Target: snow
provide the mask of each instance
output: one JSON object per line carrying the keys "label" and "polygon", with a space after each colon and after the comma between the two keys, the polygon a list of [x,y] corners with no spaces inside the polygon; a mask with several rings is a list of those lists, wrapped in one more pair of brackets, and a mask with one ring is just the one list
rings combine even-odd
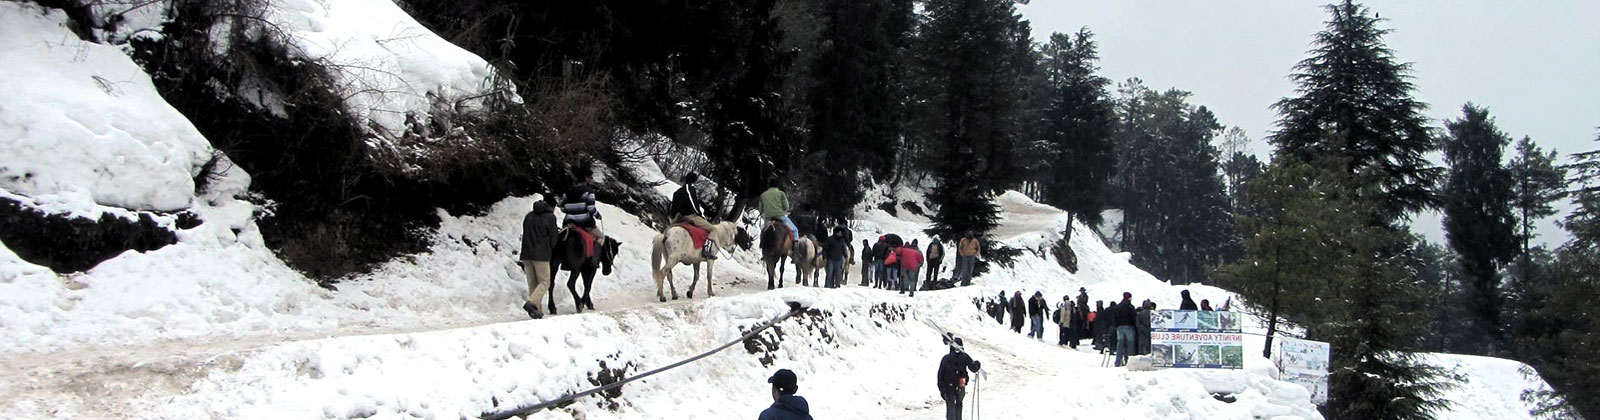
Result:
{"label": "snow", "polygon": [[403,11],[391,0],[269,0],[264,18],[284,33],[300,58],[321,63],[334,74],[347,106],[362,127],[366,127],[380,137],[392,139],[406,132],[408,115],[421,122],[430,122],[436,109],[455,111],[474,109],[482,102],[474,99],[492,89],[493,70],[485,60],[439,37]]}
{"label": "snow", "polygon": [[209,142],[180,114],[162,99],[143,70],[117,48],[81,41],[66,26],[64,13],[23,3],[0,2],[0,63],[4,63],[5,75],[0,82],[0,140],[0,189],[33,198],[48,212],[97,216],[101,206],[138,210],[176,211],[190,208],[194,192],[193,177],[213,154]]}
{"label": "snow", "polygon": [[[597,278],[592,291],[597,310],[575,315],[563,272],[553,289],[561,314],[533,321],[519,309],[526,284],[515,264],[522,217],[538,197],[508,197],[480,216],[442,214],[429,251],[396,259],[326,290],[287,266],[262,244],[251,204],[236,199],[249,185],[249,175],[234,169],[197,197],[191,179],[198,158],[211,156],[209,143],[155,93],[144,74],[115,48],[81,42],[62,26],[63,16],[28,5],[0,1],[0,59],[7,71],[0,100],[1,195],[53,212],[80,215],[189,208],[205,223],[180,233],[178,243],[154,251],[123,253],[86,272],[62,275],[22,260],[0,245],[0,372],[0,418],[172,418],[457,418],[542,401],[594,386],[602,365],[637,373],[669,364],[740,337],[742,331],[787,311],[785,301],[801,302],[822,315],[796,317],[761,335],[771,346],[753,353],[738,345],[701,361],[624,386],[620,398],[586,397],[564,408],[536,413],[534,419],[749,418],[771,403],[764,379],[779,367],[795,370],[816,418],[926,419],[944,411],[930,378],[945,349],[939,339],[946,331],[960,335],[987,372],[966,400],[992,418],[1321,419],[1304,388],[1273,379],[1277,371],[1259,354],[1260,338],[1247,339],[1246,369],[1137,371],[1102,366],[1102,355],[1027,339],[985,317],[972,301],[1019,289],[1074,297],[1081,286],[1096,300],[1112,300],[1125,291],[1171,309],[1183,289],[1218,306],[1234,294],[1212,286],[1172,286],[1130,265],[1126,254],[1110,251],[1092,230],[1014,191],[997,197],[1004,217],[993,239],[1025,251],[1015,264],[978,278],[975,286],[916,294],[915,298],[853,285],[834,290],[792,286],[768,292],[756,250],[736,250],[716,263],[715,294],[658,304],[648,266],[652,231],[635,215],[601,202],[605,232],[624,243],[614,274]],[[468,95],[488,73],[482,60],[438,42],[388,0],[281,0],[272,2],[271,19],[285,26],[310,58],[377,65],[377,74],[352,66],[342,76],[378,87],[351,99],[379,128],[394,129],[392,116],[428,110],[427,95]],[[1518,390],[1544,387],[1537,377],[1521,377],[1517,361],[1431,354],[1466,380],[1446,396],[1459,404],[1441,418],[1528,418]],[[891,232],[926,243],[927,218],[911,214],[901,203],[921,202],[922,186],[877,187],[849,225],[861,239]],[[1069,226],[1081,270],[1070,274],[1049,258],[1049,249]],[[676,187],[647,161],[629,169],[665,197]],[[889,198],[896,202],[898,218],[876,207]],[[677,267],[678,285],[687,288],[689,267]],[[1235,403],[1219,402],[1212,393],[1233,394]],[[160,21],[159,14],[141,14],[140,22]]]}

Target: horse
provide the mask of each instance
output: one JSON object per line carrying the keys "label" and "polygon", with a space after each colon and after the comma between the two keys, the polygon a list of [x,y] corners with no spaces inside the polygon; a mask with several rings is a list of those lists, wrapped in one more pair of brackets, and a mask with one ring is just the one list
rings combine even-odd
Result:
{"label": "horse", "polygon": [[794,244],[792,258],[796,266],[797,274],[797,284],[808,286],[821,287],[817,272],[824,267],[825,261],[818,253],[818,245],[811,237],[802,237]]}
{"label": "horse", "polygon": [[[694,279],[689,286],[686,296],[692,300],[694,289],[700,278],[700,263],[707,264],[707,296],[714,296],[711,279],[714,273],[714,259],[705,259],[701,253],[701,248],[694,246],[693,241],[688,231],[681,227],[675,225],[669,227],[655,237],[652,242],[651,263],[652,274],[657,288],[657,295],[661,302],[667,302],[662,287],[664,280],[671,289],[672,299],[679,299],[671,270],[679,264],[691,265],[694,270]],[[731,252],[736,242],[742,245],[748,246],[748,235],[731,220],[714,224],[708,234],[708,240],[714,241],[724,251]]]}
{"label": "horse", "polygon": [[[771,221],[763,228],[760,234],[760,242],[762,257],[766,267],[768,281],[767,290],[774,290],[774,274],[776,269],[777,288],[783,287],[784,266],[791,255],[795,242],[791,235],[783,233],[780,227],[782,223]],[[797,272],[797,283],[799,276]]]}
{"label": "horse", "polygon": [[[570,273],[567,285],[572,294],[576,312],[580,313],[586,308],[590,310],[595,309],[590,294],[596,271],[596,259],[603,275],[610,275],[615,258],[620,249],[621,242],[609,237],[595,249],[598,258],[591,259],[584,256],[584,237],[575,233],[570,229],[563,229],[557,238],[550,265],[551,273],[550,278],[552,282],[561,268],[566,267]],[[552,283],[548,294],[547,312],[553,315],[557,313],[554,297],[555,291]],[[580,273],[583,279],[584,290],[580,298],[576,285]]]}

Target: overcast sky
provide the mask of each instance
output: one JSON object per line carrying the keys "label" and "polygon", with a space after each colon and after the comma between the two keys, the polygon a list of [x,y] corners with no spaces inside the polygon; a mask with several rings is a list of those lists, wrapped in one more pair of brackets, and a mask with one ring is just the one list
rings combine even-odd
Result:
{"label": "overcast sky", "polygon": [[[1400,61],[1412,63],[1417,98],[1431,106],[1427,112],[1441,128],[1443,119],[1458,119],[1466,101],[1488,107],[1499,128],[1517,140],[1526,135],[1546,149],[1566,154],[1594,149],[1600,118],[1600,0],[1562,0],[1520,1],[1456,0],[1448,1],[1370,1],[1363,3],[1386,21],[1380,25],[1393,31],[1384,39]],[[1327,16],[1321,1],[1259,0],[1161,1],[1113,0],[1032,0],[1030,5],[1017,5],[1032,25],[1035,40],[1046,40],[1051,32],[1073,32],[1086,25],[1095,35],[1101,58],[1101,74],[1117,82],[1138,76],[1152,89],[1177,88],[1195,93],[1190,102],[1210,108],[1224,125],[1242,127],[1255,142],[1253,149],[1264,158],[1270,148],[1262,139],[1276,126],[1270,104],[1293,93],[1294,86],[1288,77],[1296,63],[1305,57],[1313,34],[1322,29]],[[1424,214],[1415,219],[1413,229],[1440,244],[1444,243],[1438,214]],[[1539,230],[1540,242],[1559,244],[1568,236],[1552,223],[1560,216],[1545,221]]]}

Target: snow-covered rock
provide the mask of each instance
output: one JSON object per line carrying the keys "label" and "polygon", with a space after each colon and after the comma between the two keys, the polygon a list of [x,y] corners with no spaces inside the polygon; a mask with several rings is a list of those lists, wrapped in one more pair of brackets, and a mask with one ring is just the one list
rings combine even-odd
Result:
{"label": "snow-covered rock", "polygon": [[47,213],[64,213],[97,218],[102,206],[136,210],[176,211],[191,207],[195,192],[194,177],[214,154],[209,142],[155,90],[148,75],[118,48],[83,41],[67,28],[67,17],[59,11],[25,3],[0,2],[0,60],[6,73],[0,82],[0,170],[0,189],[31,197]]}

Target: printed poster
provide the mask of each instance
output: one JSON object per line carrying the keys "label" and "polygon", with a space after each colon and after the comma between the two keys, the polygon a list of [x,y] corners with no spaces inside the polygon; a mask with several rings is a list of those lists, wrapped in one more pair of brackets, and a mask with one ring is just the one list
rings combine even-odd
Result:
{"label": "printed poster", "polygon": [[1329,343],[1289,338],[1278,338],[1277,364],[1282,374],[1282,380],[1304,386],[1310,391],[1313,404],[1322,405],[1326,403],[1328,394],[1328,369],[1331,347]]}
{"label": "printed poster", "polygon": [[1156,367],[1228,369],[1241,369],[1243,365],[1243,347],[1241,329],[1241,314],[1229,311],[1156,310],[1152,315],[1151,341],[1153,362]]}

